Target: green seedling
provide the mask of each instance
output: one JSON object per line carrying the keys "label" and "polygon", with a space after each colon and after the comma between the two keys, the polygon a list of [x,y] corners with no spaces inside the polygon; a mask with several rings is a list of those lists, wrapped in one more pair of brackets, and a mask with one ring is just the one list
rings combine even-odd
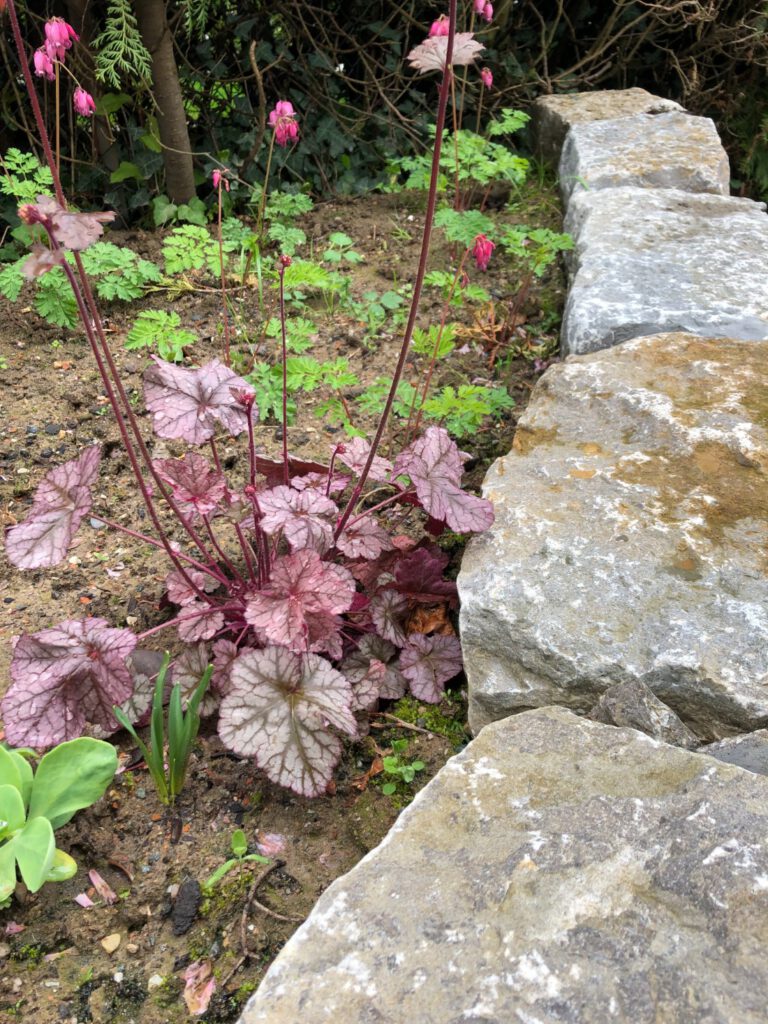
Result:
{"label": "green seedling", "polygon": [[425,768],[425,763],[419,759],[409,763],[404,760],[403,756],[407,749],[408,741],[404,739],[392,740],[392,755],[386,756],[382,759],[383,770],[392,779],[383,783],[381,787],[382,793],[388,796],[394,795],[397,791],[399,784],[409,785],[414,781],[416,774]]}
{"label": "green seedling", "polygon": [[220,881],[234,868],[248,862],[266,864],[270,863],[269,859],[257,853],[249,854],[246,834],[238,828],[231,836],[231,849],[233,856],[223,863],[205,882],[202,887],[204,893],[209,895]]}
{"label": "green seedling", "polygon": [[181,688],[177,683],[171,689],[166,723],[163,706],[166,676],[170,662],[170,654],[166,653],[157,678],[153,700],[150,724],[150,749],[139,737],[133,725],[123,711],[117,707],[113,708],[114,715],[137,743],[154,783],[161,802],[167,805],[173,804],[183,788],[189,759],[200,725],[199,706],[210,682],[213,669],[209,664],[188,702],[186,711],[182,711]]}
{"label": "green seedling", "polygon": [[128,351],[146,348],[155,348],[161,358],[170,361],[179,362],[183,359],[184,348],[193,345],[198,340],[194,334],[181,328],[181,319],[177,313],[164,310],[145,310],[140,313],[126,338],[125,347]]}
{"label": "green seedling", "polygon": [[73,858],[55,846],[54,833],[71,819],[77,811],[89,806],[101,797],[112,780],[117,768],[117,756],[114,746],[104,741],[83,737],[57,745],[42,757],[35,773],[28,760],[34,753],[28,749],[10,750],[0,745],[0,906],[7,905],[16,885],[17,870],[28,889],[35,893],[47,882],[64,881],[76,873],[77,865]]}

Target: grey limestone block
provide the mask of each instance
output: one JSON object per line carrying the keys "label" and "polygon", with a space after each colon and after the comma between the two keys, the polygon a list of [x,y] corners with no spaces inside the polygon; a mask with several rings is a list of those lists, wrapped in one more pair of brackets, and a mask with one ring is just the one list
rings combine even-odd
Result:
{"label": "grey limestone block", "polygon": [[684,191],[709,193],[727,196],[731,187],[729,161],[714,124],[709,118],[697,117],[681,112],[672,112],[655,115],[644,114],[613,120],[602,120],[573,125],[565,139],[559,166],[560,191],[566,204],[574,192],[629,186],[645,188],[672,188]]}
{"label": "grey limestone block", "polygon": [[532,112],[532,124],[536,149],[542,158],[557,166],[563,144],[569,129],[574,125],[603,120],[613,120],[645,113],[656,114],[683,110],[678,103],[654,95],[642,88],[631,88],[624,90],[599,90],[588,92],[542,96],[535,101]]}
{"label": "grey limestone block", "polygon": [[610,347],[630,338],[671,331],[685,331],[710,337],[723,336],[752,340],[768,338],[768,220],[763,205],[744,199],[669,189],[646,189],[628,186],[573,194],[563,226],[574,238],[574,249],[567,256],[571,282],[563,318],[561,341],[563,354],[578,354]]}
{"label": "grey limestone block", "polygon": [[491,720],[534,707],[560,704],[586,714],[610,686],[640,680],[704,742],[768,725],[768,407],[765,346],[731,339],[708,339],[679,334],[636,339],[608,351],[572,358],[549,369],[539,381],[517,429],[512,450],[489,469],[482,492],[494,504],[495,525],[467,545],[458,579],[461,637],[468,683],[470,725],[475,733]]}
{"label": "grey limestone block", "polygon": [[632,730],[612,728],[583,719],[564,709],[548,708],[522,714],[487,727],[462,753],[451,759],[402,814],[382,844],[323,894],[307,920],[284,947],[244,1011],[240,1024],[692,1024],[764,1024],[768,989],[768,781],[707,757],[662,744]]}

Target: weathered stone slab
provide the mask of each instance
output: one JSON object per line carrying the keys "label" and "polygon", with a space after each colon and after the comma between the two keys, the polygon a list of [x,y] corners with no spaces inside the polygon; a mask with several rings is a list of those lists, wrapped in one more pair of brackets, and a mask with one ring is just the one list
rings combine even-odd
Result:
{"label": "weathered stone slab", "polygon": [[604,693],[588,715],[591,720],[606,724],[634,729],[663,742],[693,750],[700,744],[696,737],[670,708],[656,697],[650,689],[637,678],[610,686]]}
{"label": "weathered stone slab", "polygon": [[634,679],[643,682],[704,741],[768,725],[768,402],[765,346],[748,342],[670,335],[634,340],[608,352],[573,358],[548,370],[538,384],[517,430],[512,452],[492,465],[483,492],[495,504],[495,526],[467,546],[459,579],[462,645],[469,684],[469,720],[474,732],[491,720],[533,707],[559,703],[586,713],[609,686]]}
{"label": "weathered stone slab", "polygon": [[559,166],[560,190],[566,204],[574,191],[592,191],[623,186],[647,188],[671,188],[685,191],[728,195],[730,188],[729,161],[714,124],[709,118],[695,117],[682,112],[672,112],[656,115],[646,114],[574,125],[566,137]]}
{"label": "weathered stone slab", "polygon": [[688,193],[677,190],[624,187],[573,194],[565,220],[565,229],[574,236],[575,248],[568,256],[571,282],[563,320],[561,340],[564,354],[583,353],[609,347],[627,339],[667,331],[683,330],[710,337],[725,336],[754,340],[768,338],[768,220],[763,205],[743,199]]}
{"label": "weathered stone slab", "polygon": [[740,767],[752,772],[768,776],[768,730],[762,729],[752,733],[733,736],[701,748],[701,752],[723,761]]}
{"label": "weathered stone slab", "polygon": [[703,756],[660,744],[634,731],[603,726],[551,707],[493,724],[446,765],[403,814],[382,844],[324,893],[309,918],[280,953],[242,1017],[242,1024],[658,1024],[764,1024],[768,987],[768,781]]}
{"label": "weathered stone slab", "polygon": [[536,147],[542,158],[557,165],[567,132],[573,125],[602,120],[612,120],[644,113],[655,114],[684,109],[673,101],[656,96],[641,88],[632,88],[625,90],[601,90],[590,92],[546,96],[538,98],[533,105],[532,116]]}

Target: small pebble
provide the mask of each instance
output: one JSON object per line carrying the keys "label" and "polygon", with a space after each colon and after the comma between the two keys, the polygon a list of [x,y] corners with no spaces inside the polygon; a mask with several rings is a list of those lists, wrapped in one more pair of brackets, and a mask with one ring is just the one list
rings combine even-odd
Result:
{"label": "small pebble", "polygon": [[120,933],[112,933],[101,940],[100,943],[106,952],[110,954],[115,952],[118,948],[121,942],[121,937]]}
{"label": "small pebble", "polygon": [[8,957],[10,953],[10,948],[9,944],[5,943],[0,943],[0,960]]}
{"label": "small pebble", "polygon": [[138,787],[135,794],[137,798],[142,800],[146,798],[146,790],[142,787]]}
{"label": "small pebble", "polygon": [[35,425],[31,424],[26,427],[26,433],[31,436],[38,434],[39,428]]}
{"label": "small pebble", "polygon": [[147,980],[147,989],[149,993],[163,986],[165,978],[159,974],[154,974]]}
{"label": "small pebble", "polygon": [[60,433],[63,428],[60,424],[53,423],[45,424],[44,430],[47,435],[52,436],[56,436]]}
{"label": "small pebble", "polygon": [[113,974],[113,979],[116,983],[120,984],[124,979],[124,974],[122,971],[118,971]]}
{"label": "small pebble", "polygon": [[128,943],[125,948],[127,953],[134,954],[138,952],[139,948],[138,944],[134,943]]}

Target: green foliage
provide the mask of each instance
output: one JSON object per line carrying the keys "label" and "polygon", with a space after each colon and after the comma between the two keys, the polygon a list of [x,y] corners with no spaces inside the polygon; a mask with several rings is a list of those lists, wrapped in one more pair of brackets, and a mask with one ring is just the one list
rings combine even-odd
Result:
{"label": "green foliage", "polygon": [[351,237],[342,232],[334,232],[329,236],[327,248],[323,251],[323,261],[339,264],[346,262],[352,264],[363,262],[363,256],[352,248],[354,241]]}
{"label": "green foliage", "polygon": [[207,667],[187,704],[186,711],[182,710],[181,687],[177,684],[172,686],[166,719],[163,707],[166,674],[170,663],[170,654],[166,653],[158,675],[153,699],[150,723],[150,748],[140,739],[131,721],[119,707],[114,707],[113,712],[118,721],[131,735],[138,745],[154,783],[161,802],[168,805],[172,804],[183,789],[189,759],[200,725],[199,706],[208,687],[213,670],[212,664]]}
{"label": "green foliage", "polygon": [[[279,421],[282,415],[282,367],[278,365],[270,365],[266,363],[254,364],[251,371],[245,378],[255,389],[260,422],[264,422],[271,417]],[[295,422],[297,408],[294,399],[289,398],[287,404],[287,417],[289,425]]]}
{"label": "green foliage", "polygon": [[486,134],[493,137],[515,133],[527,125],[531,116],[521,111],[510,108],[502,108],[499,114],[501,116],[492,118],[486,128]]}
{"label": "green foliage", "polygon": [[457,211],[449,207],[443,207],[437,213],[434,220],[435,226],[442,228],[448,242],[459,242],[465,249],[472,247],[476,236],[483,234],[489,236],[493,234],[495,225],[490,217],[478,210]]}
{"label": "green foliage", "polygon": [[522,262],[525,267],[537,277],[541,277],[545,271],[556,259],[560,252],[573,249],[573,238],[568,234],[554,232],[547,228],[533,229],[523,226],[506,226],[499,239],[499,243],[509,255]]}
{"label": "green foliage", "polygon": [[[456,325],[445,324],[441,333],[439,324],[432,324],[426,331],[418,327],[414,327],[411,346],[416,354],[432,357],[433,353],[438,360],[447,357],[453,350],[456,331]],[[436,343],[438,347],[435,353]]]}
{"label": "green foliage", "polygon": [[439,422],[454,436],[460,438],[470,435],[478,429],[487,416],[498,417],[506,410],[511,408],[516,404],[504,387],[493,388],[479,385],[462,385],[455,389],[449,386],[444,388],[436,395],[426,400],[421,415],[426,419]]}
{"label": "green foliage", "polygon": [[180,329],[181,320],[177,313],[163,310],[147,310],[140,313],[126,338],[125,349],[134,350],[154,347],[162,359],[180,362],[183,358],[185,348],[193,345],[197,340],[196,335],[186,330]]}
{"label": "green foliage", "polygon": [[327,387],[335,391],[355,387],[360,383],[357,376],[349,371],[347,359],[342,358],[322,363],[312,357],[298,356],[288,358],[286,362],[286,371],[289,392],[303,391],[310,393],[321,387]]}
{"label": "green foliage", "polygon": [[[471,283],[461,284],[453,290],[453,295],[450,299],[450,306],[461,307],[469,303],[481,304],[490,301],[490,295],[487,290],[478,285]],[[453,287],[454,275],[445,271],[432,271],[425,275],[424,282],[426,287],[440,288],[444,299],[448,300]]]}
{"label": "green foliage", "polygon": [[205,227],[194,225],[185,225],[175,228],[163,241],[162,249],[166,273],[172,275],[195,270],[207,269],[212,276],[218,276],[220,272],[220,257],[218,244]]}
{"label": "green foliage", "polygon": [[208,210],[202,200],[195,196],[190,199],[188,203],[175,205],[166,195],[159,195],[152,200],[152,206],[153,220],[156,227],[160,227],[170,223],[187,223],[204,227],[208,219]]}
{"label": "green foliage", "polygon": [[307,292],[316,291],[322,292],[327,306],[331,307],[335,298],[344,287],[343,279],[318,264],[304,260],[294,260],[284,271],[284,286],[286,299],[298,308],[303,308],[306,302]]}
{"label": "green foliage", "polygon": [[3,173],[0,177],[0,193],[10,197],[16,206],[28,203],[34,203],[39,195],[53,195],[53,182],[51,173],[48,167],[42,165],[34,154],[21,151],[11,146],[0,159],[0,167]]}
{"label": "green foliage", "polygon": [[[315,323],[303,317],[287,317],[286,322],[286,335],[288,352],[300,354],[312,347],[313,342],[317,336],[317,327]],[[281,339],[281,324],[279,318],[273,317],[268,321],[266,329],[266,336],[275,339]]]}
{"label": "green foliage", "polygon": [[82,252],[81,256],[86,273],[91,277],[96,279],[96,291],[100,298],[108,301],[118,299],[124,301],[129,301],[142,297],[146,284],[159,282],[162,277],[159,267],[149,261],[139,258],[132,250],[106,242],[97,242]]}
{"label": "green foliage", "polygon": [[[272,190],[268,196],[263,217],[268,221],[279,220],[284,222],[293,220],[309,212],[314,208],[314,201],[307,195],[303,193],[296,193],[282,192]],[[251,207],[258,207],[261,199],[262,191],[260,184],[254,188],[250,201]]]}
{"label": "green foliage", "polygon": [[132,3],[128,0],[109,0],[102,32],[94,39],[92,44],[95,55],[96,77],[119,90],[123,79],[151,82],[152,78],[151,65],[151,57],[142,41]]}
{"label": "green foliage", "polygon": [[[357,405],[365,412],[372,415],[378,415],[382,412],[391,384],[391,378],[380,377],[371,385],[367,387],[364,393],[357,400]],[[404,419],[408,418],[417,391],[409,382],[402,380],[398,386],[392,409],[395,416]]]}
{"label": "green foliage", "polygon": [[267,234],[268,240],[275,243],[282,254],[290,256],[294,255],[298,247],[306,244],[306,235],[304,231],[297,227],[289,225],[277,221],[270,224]]}
{"label": "green foliage", "polygon": [[24,276],[22,272],[22,267],[28,256],[25,256],[13,263],[7,264],[0,272],[0,295],[11,301],[16,301],[25,282]]}
{"label": "green foliage", "polygon": [[34,775],[28,759],[32,752],[27,750],[9,750],[0,744],[0,905],[7,905],[16,885],[17,869],[30,892],[37,892],[45,882],[66,880],[76,873],[77,865],[69,855],[56,848],[53,833],[69,821],[78,810],[89,806],[101,797],[114,776],[117,766],[117,755],[113,746],[103,741],[82,737],[59,745],[43,756]]}
{"label": "green foliage", "polygon": [[73,329],[78,323],[78,314],[76,302],[69,283],[63,271],[59,268],[53,268],[36,280],[36,290],[34,300],[34,306],[39,315],[49,323],[54,325]]}
{"label": "green foliage", "polygon": [[392,755],[383,757],[382,764],[384,773],[389,776],[389,780],[384,782],[381,787],[381,791],[386,795],[394,795],[400,786],[409,785],[413,782],[417,773],[423,771],[426,765],[422,760],[407,761],[404,756],[408,747],[408,741],[404,739],[397,739],[392,741]]}
{"label": "green foliage", "polygon": [[393,329],[403,323],[405,318],[403,308],[405,301],[404,296],[392,289],[380,294],[373,290],[369,290],[363,293],[361,302],[352,300],[347,303],[347,307],[352,315],[356,317],[365,327],[366,337],[372,337],[382,329],[389,319]]}
{"label": "green foliage", "polygon": [[233,857],[227,860],[215,870],[211,876],[202,884],[203,895],[210,896],[216,885],[235,867],[248,862],[254,862],[262,864],[270,863],[269,859],[257,853],[247,854],[248,846],[247,839],[243,830],[237,829],[232,834],[230,845]]}

